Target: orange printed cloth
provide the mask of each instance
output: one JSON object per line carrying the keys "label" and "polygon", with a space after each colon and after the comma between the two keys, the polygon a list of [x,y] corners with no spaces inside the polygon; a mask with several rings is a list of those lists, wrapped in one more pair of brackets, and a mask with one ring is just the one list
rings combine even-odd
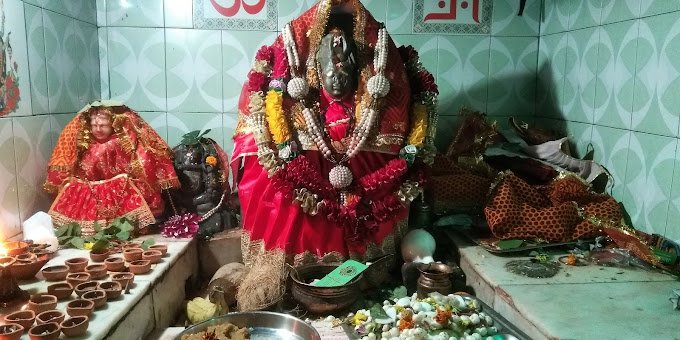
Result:
{"label": "orange printed cloth", "polygon": [[508,172],[503,174],[492,194],[492,198],[484,209],[485,216],[492,233],[500,239],[539,239],[551,242],[566,242],[582,239],[590,239],[603,234],[598,222],[619,222],[622,218],[622,213],[618,204],[610,195],[593,193],[588,185],[574,175],[561,175],[548,185],[531,185],[512,173]]}
{"label": "orange printed cloth", "polygon": [[[72,222],[80,223],[84,234],[92,233],[91,228],[95,221],[105,224],[117,217],[137,217],[139,229],[155,222],[155,217],[163,213],[165,206],[161,193],[163,189],[176,188],[180,185],[173,166],[171,150],[166,143],[138,114],[122,104],[108,106],[96,101],[82,110],[69,122],[60,135],[48,165],[47,179],[44,188],[47,192],[58,194],[49,212],[57,226]],[[102,106],[107,106],[112,112],[112,121],[113,133],[108,141],[101,143],[95,141],[90,131],[89,115]]]}

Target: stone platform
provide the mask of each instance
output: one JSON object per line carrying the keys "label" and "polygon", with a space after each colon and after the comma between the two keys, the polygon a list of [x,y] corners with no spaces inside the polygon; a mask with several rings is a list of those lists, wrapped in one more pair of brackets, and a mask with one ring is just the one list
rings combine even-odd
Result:
{"label": "stone platform", "polygon": [[448,236],[454,243],[460,256],[460,265],[467,278],[467,284],[473,288],[477,297],[491,307],[531,339],[680,339],[680,311],[673,309],[669,298],[673,289],[680,289],[680,281],[671,275],[660,272],[634,268],[605,267],[593,265],[581,266],[570,266],[562,265],[558,274],[550,278],[531,278],[514,274],[506,270],[505,263],[520,258],[527,260],[528,256],[498,256],[491,253],[453,232],[447,232]]}

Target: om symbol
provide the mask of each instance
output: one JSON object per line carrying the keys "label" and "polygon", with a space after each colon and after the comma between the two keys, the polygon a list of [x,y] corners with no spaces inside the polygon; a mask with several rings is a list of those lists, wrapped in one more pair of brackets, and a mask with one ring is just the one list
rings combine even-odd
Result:
{"label": "om symbol", "polygon": [[226,17],[232,17],[236,15],[240,10],[242,6],[246,13],[253,15],[261,12],[264,7],[266,3],[266,0],[258,0],[253,4],[249,4],[244,0],[234,0],[234,3],[230,6],[226,7],[221,5],[215,0],[210,0],[213,6],[217,12]]}

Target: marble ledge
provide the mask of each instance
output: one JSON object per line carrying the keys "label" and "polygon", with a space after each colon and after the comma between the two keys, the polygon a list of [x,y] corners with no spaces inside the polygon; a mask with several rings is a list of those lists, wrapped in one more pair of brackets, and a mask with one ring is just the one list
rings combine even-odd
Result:
{"label": "marble ledge", "polygon": [[[109,302],[101,308],[95,310],[91,316],[88,332],[85,336],[74,339],[133,338],[145,338],[156,328],[165,328],[172,322],[172,318],[184,299],[184,285],[189,277],[197,277],[196,268],[198,264],[197,253],[194,239],[168,239],[155,235],[147,235],[136,240],[143,240],[153,236],[157,244],[163,243],[168,245],[168,252],[159,263],[152,265],[151,271],[145,274],[135,276],[134,283],[129,293]],[[32,294],[47,293],[47,285],[63,281],[49,282],[44,280],[40,271],[32,281],[18,281],[21,288]],[[49,260],[44,267],[64,264],[65,260],[74,257],[85,257],[89,259],[89,251],[77,249],[62,249],[57,252],[55,257]],[[68,300],[58,302],[57,309],[65,312],[67,303],[74,300],[76,296],[74,292]],[[96,281],[102,282],[110,280],[110,273],[105,277]],[[27,332],[20,339],[28,339]]]}
{"label": "marble ledge", "polygon": [[505,264],[512,260],[529,258],[525,256],[501,256],[490,253],[460,236],[449,233],[456,246],[460,257],[460,267],[466,273],[467,284],[473,288],[477,297],[532,339],[680,339],[679,311],[674,311],[668,299],[672,290],[680,287],[678,280],[673,276],[662,272],[631,268],[606,267],[591,265],[579,267],[561,265],[559,273],[551,278],[531,278],[511,273],[505,269]]}

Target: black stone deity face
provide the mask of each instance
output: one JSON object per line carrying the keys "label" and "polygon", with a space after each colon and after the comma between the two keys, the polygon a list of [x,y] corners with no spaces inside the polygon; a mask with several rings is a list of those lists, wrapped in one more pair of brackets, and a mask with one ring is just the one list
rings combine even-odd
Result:
{"label": "black stone deity face", "polygon": [[355,91],[357,78],[356,72],[355,46],[352,40],[348,39],[344,32],[338,29],[333,29],[322,39],[317,56],[317,60],[320,66],[320,76],[322,87],[332,96],[337,99],[341,99]]}

